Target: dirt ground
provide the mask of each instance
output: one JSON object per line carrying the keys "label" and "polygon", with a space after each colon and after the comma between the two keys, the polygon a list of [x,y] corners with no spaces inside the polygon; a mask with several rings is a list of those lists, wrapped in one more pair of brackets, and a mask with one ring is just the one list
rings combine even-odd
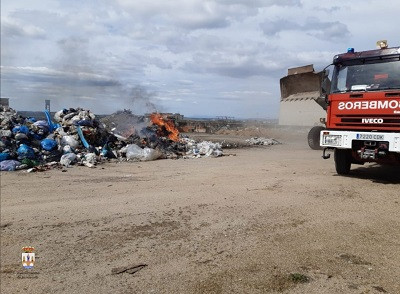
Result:
{"label": "dirt ground", "polygon": [[[354,166],[349,177],[336,176],[333,160],[322,160],[320,151],[309,150],[301,131],[291,133],[271,129],[271,136],[282,141],[283,145],[225,150],[229,156],[217,158],[166,160],[137,163],[103,164],[94,169],[80,167],[37,173],[18,172],[1,174],[1,293],[356,293],[400,293],[400,173],[398,168],[382,167],[376,165]],[[34,245],[37,259],[33,269],[27,270],[21,267],[21,247]],[[148,265],[133,273],[117,268]]]}

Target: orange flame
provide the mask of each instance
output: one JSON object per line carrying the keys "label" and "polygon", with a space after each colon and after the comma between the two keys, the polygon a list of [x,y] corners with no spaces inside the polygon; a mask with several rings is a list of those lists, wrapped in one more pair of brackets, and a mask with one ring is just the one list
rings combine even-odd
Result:
{"label": "orange flame", "polygon": [[161,127],[163,127],[167,130],[168,134],[168,138],[172,140],[173,141],[178,141],[179,139],[179,131],[177,130],[173,121],[169,119],[163,117],[161,114],[157,113],[152,113],[150,116],[152,123]]}

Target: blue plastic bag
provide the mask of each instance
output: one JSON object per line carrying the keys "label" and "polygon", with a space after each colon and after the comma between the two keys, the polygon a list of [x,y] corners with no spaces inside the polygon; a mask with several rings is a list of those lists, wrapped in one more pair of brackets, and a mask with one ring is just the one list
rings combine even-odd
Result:
{"label": "blue plastic bag", "polygon": [[23,158],[34,159],[35,157],[34,150],[32,148],[25,144],[21,144],[17,151],[19,160],[20,159],[25,159]]}
{"label": "blue plastic bag", "polygon": [[77,126],[77,132],[85,148],[89,148],[90,147],[83,134],[82,130],[80,126]]}
{"label": "blue plastic bag", "polygon": [[30,118],[27,118],[27,122],[28,121],[32,123],[36,122],[37,121],[36,118],[32,117],[28,117]]}
{"label": "blue plastic bag", "polygon": [[1,152],[3,153],[0,153],[0,162],[4,161],[5,160],[9,159],[10,156],[9,153],[5,152]]}
{"label": "blue plastic bag", "polygon": [[52,139],[46,138],[41,141],[41,145],[42,149],[47,150],[45,151],[50,151],[56,148],[57,147],[57,143],[56,141]]}
{"label": "blue plastic bag", "polygon": [[15,171],[18,166],[22,164],[18,161],[14,160],[5,160],[1,162],[0,163],[0,170],[3,171]]}
{"label": "blue plastic bag", "polygon": [[61,126],[60,124],[55,124],[52,122],[50,112],[47,110],[44,111],[46,116],[49,129],[49,132],[52,133],[53,131]]}
{"label": "blue plastic bag", "polygon": [[29,128],[27,126],[23,125],[19,126],[15,126],[12,130],[12,131],[15,135],[17,133],[21,133],[28,134],[29,132]]}

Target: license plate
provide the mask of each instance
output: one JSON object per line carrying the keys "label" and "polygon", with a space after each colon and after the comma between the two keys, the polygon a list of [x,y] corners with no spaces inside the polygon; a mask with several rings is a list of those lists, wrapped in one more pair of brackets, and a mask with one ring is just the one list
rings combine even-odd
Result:
{"label": "license plate", "polygon": [[357,134],[356,137],[357,139],[362,140],[384,140],[384,135],[378,134]]}

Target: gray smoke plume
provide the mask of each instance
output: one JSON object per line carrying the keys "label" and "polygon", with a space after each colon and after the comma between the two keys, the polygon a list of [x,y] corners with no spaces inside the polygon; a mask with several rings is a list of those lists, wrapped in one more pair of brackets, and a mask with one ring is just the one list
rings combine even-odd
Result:
{"label": "gray smoke plume", "polygon": [[142,86],[135,86],[135,87],[131,89],[130,100],[131,100],[133,112],[137,113],[136,112],[137,110],[141,110],[147,112],[155,112],[160,111],[152,101],[152,99],[156,96],[156,92],[151,92]]}
{"label": "gray smoke plume", "polygon": [[108,113],[127,108],[136,114],[141,114],[153,112],[161,110],[153,103],[158,94],[141,85],[130,86],[119,80],[109,76],[109,72],[113,70],[108,68],[108,63],[100,59],[89,54],[89,41],[75,37],[70,37],[58,41],[58,45],[60,52],[59,56],[53,65],[59,72],[66,73],[55,80],[53,86],[57,87],[64,100],[60,103],[69,104],[61,107],[75,107],[80,106],[85,108],[92,109],[97,113]]}

